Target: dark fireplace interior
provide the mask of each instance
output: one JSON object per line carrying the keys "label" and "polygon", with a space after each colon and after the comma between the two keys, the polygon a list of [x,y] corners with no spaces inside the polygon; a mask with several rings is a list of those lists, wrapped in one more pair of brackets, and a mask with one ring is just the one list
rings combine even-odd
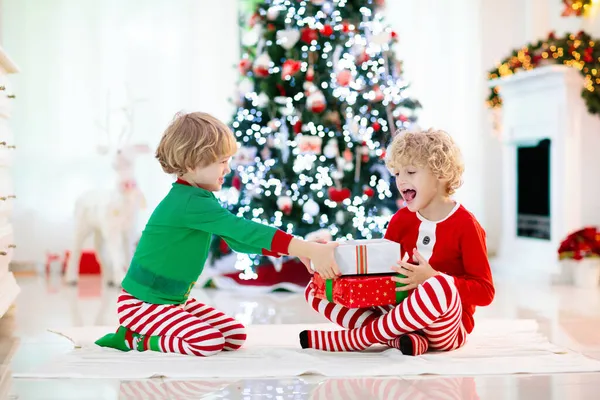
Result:
{"label": "dark fireplace interior", "polygon": [[550,149],[551,143],[549,139],[543,139],[536,145],[517,147],[517,236],[549,240],[550,236]]}

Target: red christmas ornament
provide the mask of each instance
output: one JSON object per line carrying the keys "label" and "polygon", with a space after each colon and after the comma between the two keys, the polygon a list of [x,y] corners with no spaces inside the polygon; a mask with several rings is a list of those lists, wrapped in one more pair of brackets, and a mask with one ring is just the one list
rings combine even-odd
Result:
{"label": "red christmas ornament", "polygon": [[283,207],[282,205],[281,211],[286,215],[290,215],[292,210],[292,206],[290,205],[284,205]]}
{"label": "red christmas ornament", "polygon": [[282,71],[281,73],[282,79],[285,79],[293,76],[300,71],[302,63],[299,61],[288,59],[283,63],[282,67]]}
{"label": "red christmas ornament", "polygon": [[321,30],[321,34],[324,36],[331,36],[333,33],[334,32],[332,26],[328,24],[326,24]]}
{"label": "red christmas ornament", "polygon": [[349,188],[338,189],[334,187],[330,187],[328,190],[328,193],[330,200],[339,203],[351,197],[351,192]]}
{"label": "red christmas ornament", "polygon": [[401,114],[399,117],[399,120],[402,122],[407,122],[408,120],[408,119],[405,115]]}
{"label": "red christmas ornament", "polygon": [[241,180],[239,176],[240,175],[235,175],[232,179],[232,187],[233,187],[238,190],[241,190]]}
{"label": "red christmas ornament", "polygon": [[221,238],[219,245],[219,250],[221,254],[227,254],[230,252],[230,248],[226,242],[222,239]]}
{"label": "red christmas ornament", "polygon": [[345,20],[342,24],[342,30],[345,34],[346,33],[350,32],[350,24],[346,21]]}
{"label": "red christmas ornament", "polygon": [[367,163],[369,161],[370,157],[368,154],[363,154],[362,157],[362,161],[363,163]]}
{"label": "red christmas ornament", "polygon": [[301,133],[302,131],[302,126],[303,124],[301,120],[299,120],[294,124],[293,129],[294,133],[297,134]]}
{"label": "red christmas ornament", "polygon": [[326,100],[324,94],[320,91],[317,90],[309,95],[307,98],[306,103],[307,108],[312,112],[318,114],[323,112],[326,110],[327,106]]}
{"label": "red christmas ornament", "polygon": [[279,91],[280,96],[286,96],[285,88],[279,83],[277,84],[276,85],[276,86]]}
{"label": "red christmas ornament", "polygon": [[271,64],[271,59],[267,53],[263,53],[262,55],[258,56],[254,63],[253,71],[256,76],[263,78],[269,76],[269,71]]}
{"label": "red christmas ornament", "polygon": [[238,67],[241,74],[244,75],[251,69],[252,65],[252,64],[251,60],[247,58],[242,58],[244,59],[240,60]]}
{"label": "red christmas ornament", "polygon": [[372,127],[374,130],[374,131],[378,132],[381,128],[381,124],[379,122],[375,121],[372,125]]}
{"label": "red christmas ornament", "polygon": [[286,215],[290,215],[292,211],[293,206],[293,202],[291,198],[287,196],[282,196],[284,197],[279,197],[277,200],[277,205],[279,210],[281,211]]}
{"label": "red christmas ornament", "polygon": [[270,23],[267,26],[268,31],[275,31],[276,29],[275,25]]}
{"label": "red christmas ornament", "polygon": [[386,155],[386,151],[384,150],[383,150],[381,155],[380,158],[381,159],[383,159],[381,160],[385,159]]}
{"label": "red christmas ornament", "polygon": [[374,189],[370,187],[365,187],[363,193],[369,197],[373,197],[375,193]]}
{"label": "red christmas ornament", "polygon": [[368,55],[366,51],[364,51],[361,55],[357,57],[357,60],[359,64],[365,63],[366,62],[370,60],[370,56]]}
{"label": "red christmas ornament", "polygon": [[338,73],[336,77],[337,83],[341,86],[346,86],[350,83],[352,78],[352,74],[350,70],[344,69]]}
{"label": "red christmas ornament", "polygon": [[398,37],[398,34],[394,31],[392,29],[391,34],[391,36],[392,40],[396,41]]}
{"label": "red christmas ornament", "polygon": [[301,30],[301,40],[306,43],[309,44],[314,40],[318,40],[318,31],[307,27]]}
{"label": "red christmas ornament", "polygon": [[263,78],[269,76],[269,70],[270,69],[259,66],[257,66],[254,68],[254,72],[257,77],[261,77]]}
{"label": "red christmas ornament", "polygon": [[309,67],[306,74],[305,80],[308,82],[312,82],[314,79],[314,69],[313,67]]}

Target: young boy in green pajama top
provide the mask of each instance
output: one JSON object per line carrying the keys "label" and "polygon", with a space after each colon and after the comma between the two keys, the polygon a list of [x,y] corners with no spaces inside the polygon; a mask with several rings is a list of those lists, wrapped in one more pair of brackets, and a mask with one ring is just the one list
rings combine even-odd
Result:
{"label": "young boy in green pajama top", "polygon": [[120,325],[116,333],[107,334],[96,342],[100,346],[123,350],[171,352],[200,356],[214,355],[223,350],[234,350],[241,347],[246,337],[244,325],[221,312],[190,297],[190,292],[204,268],[213,234],[221,236],[234,251],[251,254],[290,255],[312,260],[315,268],[325,279],[332,278],[339,274],[334,258],[335,243],[324,244],[304,241],[273,227],[237,217],[221,206],[213,193],[221,189],[225,176],[230,172],[229,161],[237,150],[237,143],[233,134],[225,124],[208,114],[198,112],[178,115],[166,130],[155,154],[165,173],[177,175],[177,180],[151,216],[143,232],[127,273],[122,283],[123,290],[117,301],[118,316]]}

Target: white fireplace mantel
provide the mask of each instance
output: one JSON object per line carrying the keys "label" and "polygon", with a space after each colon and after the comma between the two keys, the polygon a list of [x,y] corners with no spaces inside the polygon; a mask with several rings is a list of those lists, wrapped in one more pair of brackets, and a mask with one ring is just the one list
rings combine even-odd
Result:
{"label": "white fireplace mantel", "polygon": [[[500,247],[494,267],[499,272],[525,274],[547,280],[560,271],[557,260],[557,250],[561,241],[568,233],[588,225],[600,225],[600,115],[590,115],[581,94],[583,87],[583,77],[579,71],[571,67],[551,65],[490,81],[490,86],[497,86],[503,102],[501,143],[502,147],[502,211],[502,230]],[[543,139],[550,139],[550,240],[521,237],[517,236],[517,148],[539,142]]]}

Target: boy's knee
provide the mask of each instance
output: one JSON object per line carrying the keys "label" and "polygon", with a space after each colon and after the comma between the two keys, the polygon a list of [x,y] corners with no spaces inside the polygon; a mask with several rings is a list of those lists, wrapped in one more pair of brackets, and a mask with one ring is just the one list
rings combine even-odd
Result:
{"label": "boy's knee", "polygon": [[431,285],[438,285],[451,290],[454,291],[456,290],[456,285],[453,277],[450,276],[445,274],[438,274],[426,280],[423,284],[428,283]]}
{"label": "boy's knee", "polygon": [[205,357],[214,355],[220,352],[224,349],[226,343],[224,335],[220,331],[215,329],[211,329],[206,335],[211,337],[196,342],[188,343],[193,350],[195,354],[201,356],[205,356]]}
{"label": "boy's knee", "polygon": [[423,290],[427,291],[425,292],[433,291],[429,294],[435,294],[438,298],[442,293],[450,305],[452,299],[459,295],[455,282],[453,277],[445,274],[438,274],[426,280],[420,287]]}

